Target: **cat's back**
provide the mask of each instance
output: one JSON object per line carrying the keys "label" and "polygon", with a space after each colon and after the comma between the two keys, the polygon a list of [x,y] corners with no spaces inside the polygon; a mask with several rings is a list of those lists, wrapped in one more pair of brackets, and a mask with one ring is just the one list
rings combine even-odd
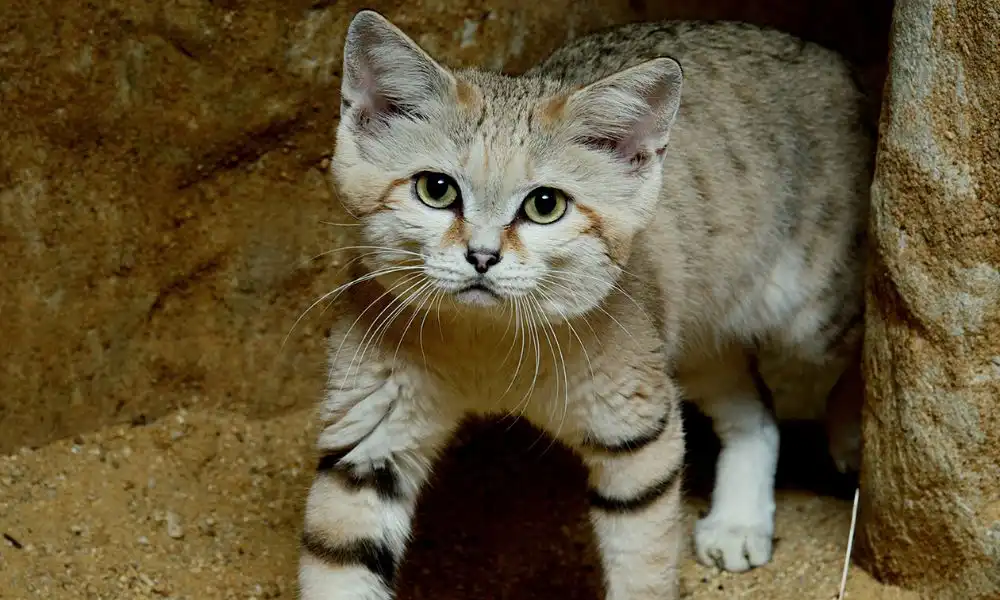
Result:
{"label": "cat's back", "polygon": [[717,105],[723,100],[714,94],[727,87],[740,87],[744,93],[755,91],[771,96],[828,86],[837,89],[852,76],[848,63],[833,51],[778,30],[733,21],[669,21],[658,23],[638,23],[608,28],[570,40],[529,71],[529,74],[551,77],[572,85],[584,85],[655,57],[670,56],[681,64],[684,74],[684,90],[682,105],[708,99]]}
{"label": "cat's back", "polygon": [[[758,291],[771,284],[788,290],[781,306],[831,286],[836,279],[843,294],[853,294],[858,284],[851,275],[859,256],[855,248],[864,234],[874,139],[869,101],[855,82],[850,64],[834,51],[775,30],[731,22],[668,22],[622,26],[585,36],[568,43],[533,70],[536,75],[560,79],[571,85],[583,85],[622,68],[667,55],[681,63],[684,76],[681,103],[664,162],[664,179],[658,216],[638,241],[639,252],[655,258],[662,285],[671,287],[669,271],[680,249],[688,277],[689,303],[707,318],[744,323],[769,321],[737,311],[734,307],[753,305]],[[780,320],[785,311],[769,304],[760,311]]]}

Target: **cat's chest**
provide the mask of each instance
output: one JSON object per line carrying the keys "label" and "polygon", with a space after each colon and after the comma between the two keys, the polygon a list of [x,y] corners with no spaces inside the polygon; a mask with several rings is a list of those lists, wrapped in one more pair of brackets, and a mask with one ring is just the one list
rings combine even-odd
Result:
{"label": "cat's chest", "polygon": [[433,394],[436,400],[466,412],[482,414],[515,412],[529,417],[542,418],[552,413],[555,407],[577,403],[590,391],[580,384],[581,371],[573,356],[560,356],[557,351],[551,352],[543,345],[536,354],[534,347],[522,349],[520,344],[512,343],[489,352],[473,349],[449,354],[446,361],[439,356],[434,364],[418,362],[410,364],[421,372],[420,381],[425,393]]}

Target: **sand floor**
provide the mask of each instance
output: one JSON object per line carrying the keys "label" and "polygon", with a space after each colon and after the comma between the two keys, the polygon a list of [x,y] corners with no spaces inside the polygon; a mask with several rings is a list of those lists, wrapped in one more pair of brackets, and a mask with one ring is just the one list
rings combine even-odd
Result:
{"label": "sand floor", "polygon": [[[175,413],[150,425],[116,426],[0,458],[0,599],[95,599],[100,598],[251,599],[295,597],[296,539],[303,497],[312,471],[310,412],[299,411],[259,422],[222,412]],[[419,511],[416,538],[401,574],[399,599],[598,599],[598,576],[592,537],[586,522],[582,470],[567,452],[543,442],[527,427],[486,424],[467,430],[445,460]],[[850,500],[803,491],[782,491],[779,501],[776,553],[772,565],[741,575],[720,574],[686,559],[683,570],[683,597],[695,599],[724,598],[835,599],[850,520]],[[880,586],[855,567],[848,586],[850,598],[881,600],[912,598],[916,596]],[[704,500],[689,501],[689,520],[705,505]]]}

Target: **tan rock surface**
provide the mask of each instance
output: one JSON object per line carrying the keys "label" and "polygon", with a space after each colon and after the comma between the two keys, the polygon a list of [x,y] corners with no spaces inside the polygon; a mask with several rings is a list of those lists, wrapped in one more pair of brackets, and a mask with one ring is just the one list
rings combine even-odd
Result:
{"label": "tan rock surface", "polygon": [[864,424],[866,444],[862,485],[865,495],[862,536],[865,564],[883,578],[922,590],[935,598],[992,599],[1000,597],[1000,223],[1000,8],[994,3],[915,0],[896,7],[891,65],[873,195],[873,225],[877,254],[870,284],[866,365],[869,388]]}

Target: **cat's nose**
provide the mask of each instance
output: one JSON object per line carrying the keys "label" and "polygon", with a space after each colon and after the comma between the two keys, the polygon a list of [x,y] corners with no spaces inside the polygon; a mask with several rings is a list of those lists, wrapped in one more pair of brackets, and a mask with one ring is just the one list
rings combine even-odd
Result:
{"label": "cat's nose", "polygon": [[466,255],[466,260],[475,267],[476,271],[481,274],[485,273],[493,266],[500,262],[501,256],[499,250],[475,249],[469,248]]}

